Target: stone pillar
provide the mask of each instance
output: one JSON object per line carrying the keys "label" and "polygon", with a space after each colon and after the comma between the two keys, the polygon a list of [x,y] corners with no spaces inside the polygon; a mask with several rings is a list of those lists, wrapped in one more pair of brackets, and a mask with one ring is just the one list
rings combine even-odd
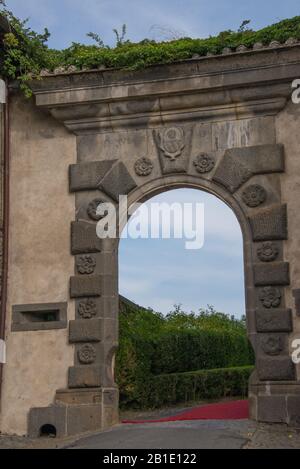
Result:
{"label": "stone pillar", "polygon": [[46,424],[54,425],[58,436],[72,435],[109,428],[119,421],[118,407],[119,403],[119,395],[114,375],[114,367],[115,355],[118,344],[118,310],[119,306],[118,287],[118,239],[99,239],[96,232],[97,223],[100,218],[97,214],[97,208],[104,200],[98,189],[98,178],[105,175],[113,166],[114,162],[99,162],[75,164],[70,167],[70,191],[76,194],[75,217],[70,226],[71,251],[74,256],[74,275],[70,279],[70,297],[75,300],[75,320],[69,322],[69,343],[75,346],[74,365],[68,369],[68,389],[57,390],[54,407],[50,408],[36,408],[31,410],[29,417],[29,436],[38,438],[41,427]]}

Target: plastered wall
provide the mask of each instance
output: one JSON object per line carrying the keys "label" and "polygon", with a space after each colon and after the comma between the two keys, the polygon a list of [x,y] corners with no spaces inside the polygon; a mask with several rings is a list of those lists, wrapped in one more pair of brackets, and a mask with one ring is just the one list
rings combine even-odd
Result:
{"label": "plastered wall", "polygon": [[31,101],[25,100],[19,96],[13,96],[11,104],[11,144],[9,265],[7,317],[6,328],[7,362],[4,368],[4,377],[2,391],[1,432],[8,433],[26,434],[28,409],[32,406],[33,399],[37,406],[47,406],[52,403],[57,389],[66,387],[68,366],[73,361],[73,348],[68,343],[67,329],[48,331],[24,332],[11,332],[12,305],[40,303],[68,302],[68,319],[74,319],[74,304],[69,299],[68,278],[74,269],[74,262],[70,252],[70,235],[69,222],[74,216],[74,196],[68,193],[68,166],[74,162],[76,157],[76,138],[50,117],[37,109]]}

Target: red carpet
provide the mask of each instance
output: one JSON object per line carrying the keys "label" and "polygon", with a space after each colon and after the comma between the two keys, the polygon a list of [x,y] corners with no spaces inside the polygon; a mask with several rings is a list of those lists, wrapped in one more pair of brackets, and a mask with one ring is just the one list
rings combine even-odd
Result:
{"label": "red carpet", "polygon": [[241,400],[239,401],[234,401],[223,403],[218,403],[194,408],[188,411],[169,417],[156,420],[138,420],[140,421],[125,420],[121,423],[130,424],[153,423],[159,423],[177,421],[200,420],[232,420],[249,419],[249,411],[248,400]]}

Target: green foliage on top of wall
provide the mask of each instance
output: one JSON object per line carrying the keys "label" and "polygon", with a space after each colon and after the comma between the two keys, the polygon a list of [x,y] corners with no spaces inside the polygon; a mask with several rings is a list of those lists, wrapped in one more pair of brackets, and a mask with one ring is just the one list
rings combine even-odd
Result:
{"label": "green foliage on top of wall", "polygon": [[[244,318],[239,320],[222,313],[217,312],[211,306],[207,309],[201,309],[198,314],[193,313],[187,314],[182,311],[180,307],[176,307],[174,311],[165,317],[153,311],[141,309],[137,310],[125,305],[120,316],[120,346],[117,354],[116,367],[116,375],[120,390],[120,399],[122,407],[133,407],[140,408],[155,402],[151,398],[147,400],[146,396],[151,394],[155,377],[164,374],[170,374],[203,370],[253,365],[254,361],[253,351],[247,339],[245,322]],[[222,382],[222,386],[227,386],[226,382]],[[156,395],[155,404],[159,401]]]}
{"label": "green foliage on top of wall", "polygon": [[68,48],[64,50],[54,50],[47,47],[47,41],[50,35],[47,29],[40,35],[29,28],[26,21],[22,21],[17,18],[6,8],[4,0],[0,0],[0,14],[7,18],[12,28],[8,34],[4,35],[2,47],[0,54],[0,72],[3,77],[10,79],[18,79],[25,93],[30,95],[30,90],[27,83],[30,79],[38,77],[42,69],[54,70],[60,67],[73,67],[72,70],[80,70],[100,68],[116,68],[136,70],[157,64],[167,64],[191,58],[195,55],[204,56],[208,53],[219,54],[226,46],[234,51],[240,44],[250,47],[259,42],[266,45],[273,41],[283,43],[290,38],[300,39],[300,16],[284,20],[257,31],[247,28],[249,20],[244,21],[240,28],[236,31],[229,30],[221,32],[219,35],[201,39],[183,38],[160,42],[147,39],[135,44],[129,40],[125,40],[126,28],[124,24],[122,31],[113,30],[116,37],[116,47],[110,47],[104,44],[99,34],[91,32],[87,35],[95,41],[95,45],[89,45],[74,43]]}

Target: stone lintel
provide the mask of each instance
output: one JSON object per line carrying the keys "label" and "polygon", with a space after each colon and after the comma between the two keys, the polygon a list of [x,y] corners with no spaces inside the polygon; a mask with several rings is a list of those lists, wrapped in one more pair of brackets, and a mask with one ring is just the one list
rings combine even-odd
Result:
{"label": "stone lintel", "polygon": [[55,118],[64,123],[66,127],[76,134],[113,131],[118,128],[128,128],[147,127],[151,118],[151,125],[158,126],[168,122],[198,120],[229,119],[239,117],[277,114],[285,105],[290,96],[292,80],[300,76],[299,46],[282,47],[275,50],[251,51],[239,54],[231,54],[227,56],[205,57],[201,59],[174,64],[149,67],[145,70],[128,73],[123,70],[93,71],[44,77],[43,80],[32,81],[31,85],[36,98],[37,106],[48,109]]}

